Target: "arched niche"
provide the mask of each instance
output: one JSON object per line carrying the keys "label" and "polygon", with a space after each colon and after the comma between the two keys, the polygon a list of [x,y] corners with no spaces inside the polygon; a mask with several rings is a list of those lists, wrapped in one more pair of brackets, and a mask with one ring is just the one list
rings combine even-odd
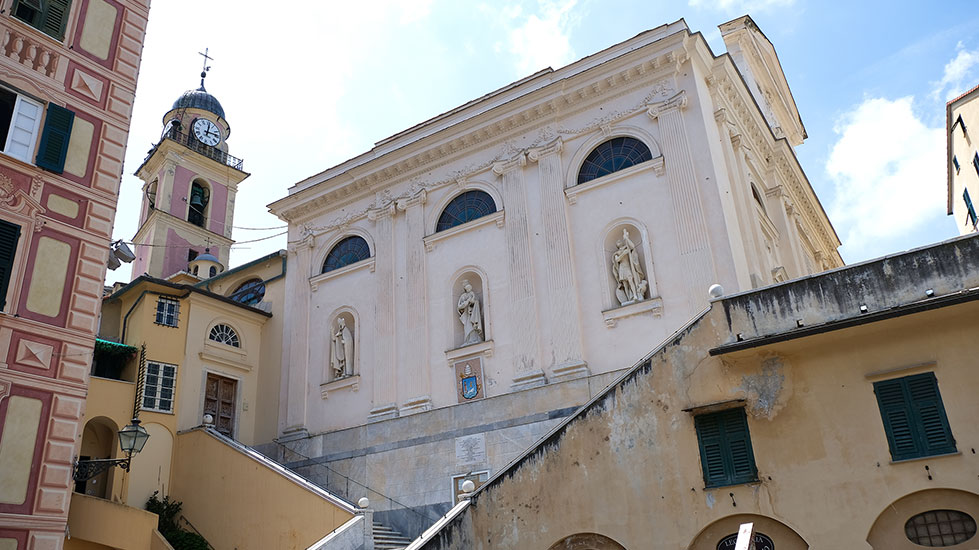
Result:
{"label": "arched niche", "polygon": [[171,485],[170,481],[171,463],[174,439],[173,435],[167,427],[161,424],[153,422],[148,422],[141,425],[147,430],[149,436],[142,451],[133,456],[129,482],[129,487],[127,503],[131,506],[142,508],[154,491],[159,491],[161,495],[168,494]]}
{"label": "arched niche", "polygon": [[[909,520],[924,512],[950,510],[967,514],[974,522],[979,521],[979,495],[963,490],[945,488],[920,491],[903,496],[884,508],[871,527],[866,540],[876,550],[919,550],[927,546],[915,544],[909,539],[906,529]],[[950,546],[931,546],[955,550],[975,549],[979,543],[979,534],[967,540]]]}
{"label": "arched niche", "polygon": [[481,270],[471,266],[463,268],[453,275],[451,289],[451,294],[449,302],[451,309],[451,318],[453,319],[452,348],[457,349],[477,342],[465,343],[465,327],[462,321],[459,309],[460,299],[465,291],[464,286],[467,281],[471,286],[479,305],[480,321],[482,332],[482,341],[491,340],[488,311],[489,306],[487,296],[488,285],[485,273]]}
{"label": "arched niche", "polygon": [[630,218],[621,218],[611,222],[607,225],[600,241],[598,254],[601,264],[600,268],[605,282],[603,286],[603,309],[607,310],[623,307],[617,295],[619,284],[616,274],[614,263],[615,254],[619,249],[618,243],[624,240],[624,232],[628,232],[628,238],[633,244],[638,257],[638,263],[642,271],[642,277],[646,282],[642,301],[659,297],[652,259],[652,252],[649,236],[645,226],[637,220]]}
{"label": "arched niche", "polygon": [[[325,370],[324,380],[328,382],[360,374],[359,368],[360,340],[360,325],[359,316],[353,308],[345,306],[334,311],[331,315],[325,338],[326,343]],[[346,364],[342,375],[335,371],[341,356]],[[346,339],[340,327],[341,318],[346,331]],[[345,346],[352,346],[352,350],[346,348]]]}
{"label": "arched niche", "polygon": [[550,546],[548,550],[625,550],[625,547],[621,545],[612,539],[603,535],[592,533],[582,533],[568,536]]}
{"label": "arched niche", "polygon": [[754,533],[769,537],[778,550],[807,550],[810,546],[796,531],[787,525],[775,519],[766,516],[751,514],[737,514],[720,519],[704,528],[694,539],[689,546],[689,550],[717,550],[719,543],[733,534],[737,534],[742,523],[753,523]]}
{"label": "arched niche", "polygon": [[211,208],[210,209],[211,188],[210,184],[202,178],[193,178],[187,198],[188,207],[187,216],[187,221],[202,228],[206,228]]}
{"label": "arched niche", "polygon": [[427,213],[426,228],[426,235],[431,235],[435,234],[439,219],[450,202],[463,193],[474,190],[486,192],[493,200],[496,206],[496,212],[504,210],[504,205],[501,194],[497,188],[490,184],[479,181],[466,181],[463,185],[448,186],[443,189],[443,194],[440,199],[434,202],[434,207]]}
{"label": "arched niche", "polygon": [[600,145],[614,138],[625,137],[637,139],[648,147],[653,160],[662,159],[661,149],[656,139],[646,130],[637,126],[629,125],[619,125],[612,127],[608,134],[598,130],[590,137],[577,147],[569,162],[565,176],[565,188],[571,188],[578,184],[578,174],[586,157]]}
{"label": "arched niche", "polygon": [[[88,421],[84,427],[79,455],[84,460],[117,458],[119,452],[118,437],[119,426],[111,419],[104,417],[95,417]],[[113,481],[113,470],[108,470],[84,482],[76,483],[75,491],[100,498],[107,499],[111,497]]]}

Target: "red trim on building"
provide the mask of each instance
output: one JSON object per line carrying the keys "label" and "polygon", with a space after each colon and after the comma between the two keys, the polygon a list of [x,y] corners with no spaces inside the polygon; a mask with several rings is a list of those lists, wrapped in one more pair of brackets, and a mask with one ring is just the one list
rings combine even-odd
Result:
{"label": "red trim on building", "polygon": [[49,422],[53,393],[16,385],[12,385],[9,396],[0,401],[0,425],[6,425],[6,418],[10,397],[19,396],[37,399],[42,403],[35,446],[32,461],[33,466],[31,470],[24,502],[20,504],[6,504],[0,503],[0,513],[27,514],[32,514],[38,483],[44,448],[48,440],[46,436]]}
{"label": "red trim on building", "polygon": [[[78,260],[80,245],[80,240],[65,234],[48,229],[41,229],[32,240],[28,255],[28,260],[25,269],[26,277],[22,286],[20,300],[18,306],[18,314],[25,318],[54,325],[61,328],[65,327],[68,314],[68,306],[72,292]],[[29,311],[26,305],[31,285],[29,279],[34,269],[39,241],[42,236],[47,236],[59,241],[68,243],[71,247],[59,311],[56,316],[49,316]]]}
{"label": "red trim on building", "polygon": [[111,70],[113,69],[113,65],[117,54],[118,44],[121,33],[121,22],[125,11],[123,6],[114,0],[102,0],[116,8],[117,14],[113,26],[113,32],[109,48],[107,59],[104,60],[85,50],[80,43],[88,10],[90,0],[83,0],[79,8],[72,45],[73,51]]}

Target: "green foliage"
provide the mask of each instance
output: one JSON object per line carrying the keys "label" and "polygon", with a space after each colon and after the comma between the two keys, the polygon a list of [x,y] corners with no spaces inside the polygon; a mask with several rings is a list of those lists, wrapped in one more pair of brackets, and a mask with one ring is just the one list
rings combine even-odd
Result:
{"label": "green foliage", "polygon": [[158,497],[158,491],[155,491],[148,500],[146,504],[146,510],[159,515],[158,530],[175,550],[208,550],[212,548],[205,539],[197,533],[184,530],[177,525],[177,521],[182,505],[180,501],[170,500],[169,496],[164,496],[162,500]]}

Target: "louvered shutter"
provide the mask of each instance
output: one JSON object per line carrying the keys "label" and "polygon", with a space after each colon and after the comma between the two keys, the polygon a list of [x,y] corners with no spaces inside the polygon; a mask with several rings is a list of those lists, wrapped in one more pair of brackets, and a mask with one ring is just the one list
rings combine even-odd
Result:
{"label": "louvered shutter", "polygon": [[20,226],[0,220],[0,310],[4,309],[6,305],[6,297],[10,279],[13,269],[17,246],[20,234]]}
{"label": "louvered shutter", "polygon": [[874,383],[874,388],[891,454],[893,460],[900,460],[917,456],[917,447],[911,419],[912,416],[902,378]]}
{"label": "louvered shutter", "polygon": [[9,129],[4,147],[4,153],[28,163],[33,152],[43,108],[41,104],[20,94],[16,99]]}
{"label": "louvered shutter", "polygon": [[38,27],[43,32],[61,41],[64,36],[71,0],[48,0],[47,4]]}
{"label": "louvered shutter", "polygon": [[74,116],[72,111],[54,104],[48,104],[47,114],[36,161],[37,166],[55,173],[62,173],[64,168]]}
{"label": "louvered shutter", "polygon": [[756,469],[751,446],[746,417],[743,409],[732,409],[723,413],[723,425],[725,438],[728,444],[731,467],[731,481],[735,483],[754,480],[756,476]]}
{"label": "louvered shutter", "polygon": [[724,460],[723,440],[718,415],[710,414],[695,417],[695,425],[699,442],[704,478],[706,486],[723,485],[727,483],[727,475]]}
{"label": "louvered shutter", "polygon": [[904,380],[907,385],[911,403],[911,408],[915,415],[916,423],[915,427],[919,435],[919,443],[924,455],[931,455],[955,452],[955,442],[952,436],[943,405],[934,373],[926,373],[908,377]]}

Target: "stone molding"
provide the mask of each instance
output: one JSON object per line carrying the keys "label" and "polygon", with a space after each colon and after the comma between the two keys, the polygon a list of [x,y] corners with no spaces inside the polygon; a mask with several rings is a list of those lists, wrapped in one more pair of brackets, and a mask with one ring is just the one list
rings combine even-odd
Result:
{"label": "stone molding", "polygon": [[663,310],[662,297],[654,297],[625,306],[620,307],[603,311],[602,314],[607,328],[614,328],[619,320],[624,318],[649,312],[656,317],[661,317]]}
{"label": "stone molding", "polygon": [[360,380],[360,374],[354,374],[320,384],[321,398],[327,400],[329,392],[336,392],[340,390],[347,389],[353,392],[357,392],[359,390]]}
{"label": "stone molding", "polygon": [[632,176],[640,174],[651,169],[657,177],[665,175],[665,164],[662,155],[649,161],[632,166],[595,179],[588,182],[564,189],[564,193],[567,198],[570,205],[576,205],[579,195],[586,193],[593,190]]}
{"label": "stone molding", "polygon": [[319,285],[328,280],[345,275],[352,272],[361,270],[365,268],[374,273],[376,264],[375,257],[371,257],[325,273],[314,276],[309,279],[310,291],[316,292]]}
{"label": "stone molding", "polygon": [[455,236],[462,233],[465,233],[490,224],[495,223],[498,228],[503,228],[505,219],[505,210],[498,210],[497,212],[433,234],[423,238],[426,252],[432,252],[438,243],[444,240]]}
{"label": "stone molding", "polygon": [[494,352],[494,340],[489,340],[450,350],[444,351],[449,367],[453,366],[459,360],[478,356],[482,355],[488,358],[492,356]]}

